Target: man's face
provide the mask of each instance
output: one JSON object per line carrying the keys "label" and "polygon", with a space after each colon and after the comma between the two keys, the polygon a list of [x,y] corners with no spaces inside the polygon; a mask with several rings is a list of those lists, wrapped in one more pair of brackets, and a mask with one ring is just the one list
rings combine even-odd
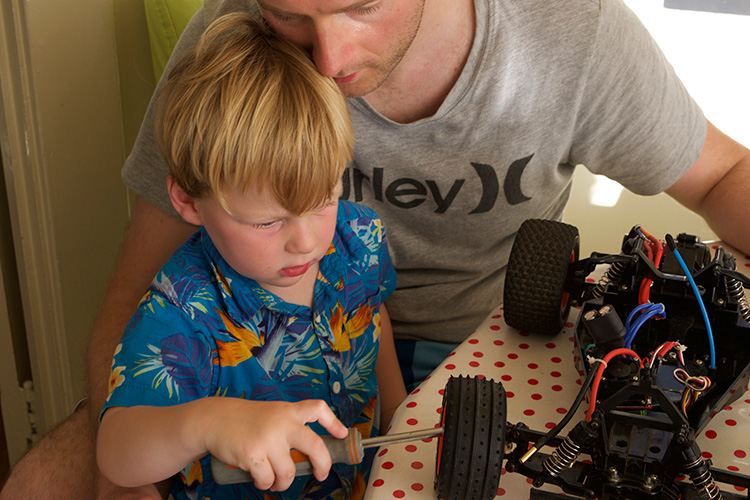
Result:
{"label": "man's face", "polygon": [[320,73],[333,78],[346,97],[357,97],[366,95],[379,87],[401,60],[415,37],[421,20],[425,0],[257,0],[261,13],[273,29],[310,54]]}

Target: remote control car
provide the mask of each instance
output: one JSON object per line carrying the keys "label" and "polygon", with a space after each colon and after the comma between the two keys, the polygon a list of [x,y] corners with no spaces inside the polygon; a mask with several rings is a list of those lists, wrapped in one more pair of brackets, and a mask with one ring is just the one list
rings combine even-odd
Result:
{"label": "remote control car", "polygon": [[[742,395],[747,390],[750,367],[750,311],[744,290],[750,279],[737,271],[734,257],[720,246],[713,252],[695,236],[684,234],[660,240],[637,225],[624,237],[621,254],[592,253],[589,258],[579,259],[579,237],[576,227],[554,221],[529,219],[520,228],[510,256],[505,283],[504,310],[506,323],[517,329],[552,336],[562,329],[571,306],[581,307],[574,333],[576,361],[583,376],[582,388],[565,417],[556,427],[544,433],[529,429],[522,423],[503,423],[505,470],[529,477],[537,488],[545,483],[557,485],[566,495],[532,488],[530,499],[584,498],[589,499],[690,499],[749,498],[720,490],[716,482],[750,488],[750,476],[713,468],[696,443],[696,438],[713,416]],[[450,379],[443,402],[464,415],[462,424],[445,425],[438,454],[436,488],[439,498],[493,498],[494,490],[488,486],[484,496],[463,494],[473,466],[478,474],[497,463],[497,456],[488,461],[486,445],[474,448],[466,435],[479,442],[496,440],[498,431],[475,430],[468,422],[487,421],[486,408],[466,409],[455,401],[471,390],[462,386],[489,383]],[[558,436],[584,400],[589,400],[584,420],[572,427],[565,437]],[[463,426],[463,446],[448,440],[447,430]],[[444,469],[447,463],[469,463],[462,475],[444,479],[455,472]],[[599,265],[603,277],[595,282],[588,279]],[[492,404],[505,416],[505,401]],[[452,432],[461,441],[461,430]]]}

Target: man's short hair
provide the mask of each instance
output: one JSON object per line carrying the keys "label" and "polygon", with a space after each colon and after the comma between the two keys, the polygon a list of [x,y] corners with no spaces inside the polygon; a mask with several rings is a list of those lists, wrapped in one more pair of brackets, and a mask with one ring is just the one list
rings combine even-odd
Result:
{"label": "man's short hair", "polygon": [[246,13],[234,13],[218,18],[207,29],[196,48],[188,52],[176,63],[157,99],[156,138],[171,174],[182,189],[193,198],[213,197],[228,211],[223,192],[232,186],[242,190],[267,188],[284,208],[294,214],[300,214],[317,208],[329,200],[353,153],[353,131],[345,99],[332,79],[321,75],[307,55],[272,31],[264,21]]}

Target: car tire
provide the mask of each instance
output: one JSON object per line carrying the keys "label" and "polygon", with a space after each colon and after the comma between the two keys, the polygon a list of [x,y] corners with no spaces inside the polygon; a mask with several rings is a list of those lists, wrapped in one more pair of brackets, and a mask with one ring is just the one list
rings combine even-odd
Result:
{"label": "car tire", "polygon": [[506,273],[504,291],[504,317],[507,324],[519,330],[543,334],[556,335],[564,325],[570,309],[570,303],[565,289],[565,285],[569,264],[578,260],[579,250],[579,236],[577,228],[568,224],[549,220],[529,219],[524,222],[517,233],[511,252]]}
{"label": "car tire", "polygon": [[504,457],[505,438],[507,418],[506,413],[506,393],[501,383],[475,377],[451,377],[445,387],[441,417],[443,433],[438,440],[435,486],[437,497],[442,500],[490,500],[496,496]]}

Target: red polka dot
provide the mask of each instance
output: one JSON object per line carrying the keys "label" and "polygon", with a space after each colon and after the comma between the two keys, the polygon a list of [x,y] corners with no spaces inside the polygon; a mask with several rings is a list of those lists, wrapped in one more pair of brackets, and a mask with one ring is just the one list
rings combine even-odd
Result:
{"label": "red polka dot", "polygon": [[499,378],[504,381],[507,382],[513,379],[512,378],[512,377],[513,376],[505,374],[507,375],[503,375]]}
{"label": "red polka dot", "polygon": [[411,466],[412,468],[418,470],[423,468],[423,463],[418,461],[416,461],[411,464]]}
{"label": "red polka dot", "polygon": [[385,462],[382,464],[382,468],[385,469],[389,470],[393,468],[394,466],[393,462]]}
{"label": "red polka dot", "polygon": [[498,361],[494,363],[494,366],[501,368],[503,368],[505,365],[505,363],[501,361]]}
{"label": "red polka dot", "polygon": [[568,322],[566,322],[565,325],[566,328],[570,328],[574,326],[572,323]]}
{"label": "red polka dot", "polygon": [[476,344],[480,341],[477,339],[469,339],[468,342],[470,344]]}
{"label": "red polka dot", "polygon": [[504,345],[504,342],[501,340],[495,340],[493,343],[498,346],[500,346]]}
{"label": "red polka dot", "polygon": [[440,407],[439,406],[436,410],[437,413],[440,414],[442,413],[442,408]]}
{"label": "red polka dot", "polygon": [[529,348],[530,346],[528,344],[524,343],[521,344],[520,343],[518,347],[521,349],[525,349],[524,350]]}
{"label": "red polka dot", "polygon": [[709,430],[705,432],[705,434],[706,438],[710,439],[714,439],[718,436],[717,435],[716,431],[712,430]]}
{"label": "red polka dot", "polygon": [[416,394],[420,392],[420,388],[418,388],[414,389],[411,393],[412,394]]}
{"label": "red polka dot", "polygon": [[385,448],[379,452],[378,455],[380,457],[384,456],[388,451],[388,448]]}
{"label": "red polka dot", "polygon": [[413,408],[417,406],[417,402],[413,401],[412,401],[406,404],[407,409],[408,408]]}
{"label": "red polka dot", "polygon": [[450,357],[456,355],[456,351],[452,351],[447,357]]}
{"label": "red polka dot", "polygon": [[745,491],[745,488],[740,486],[733,486],[736,491],[741,491],[739,492]]}
{"label": "red polka dot", "polygon": [[555,411],[560,414],[565,414],[569,411],[565,408],[561,408],[563,407],[555,409],[557,410]]}
{"label": "red polka dot", "polygon": [[485,355],[481,352],[474,352],[473,355],[475,357],[480,358],[484,356]]}
{"label": "red polka dot", "polygon": [[545,346],[549,349],[554,349],[556,348],[556,344],[552,343],[547,343]]}
{"label": "red polka dot", "polygon": [[516,395],[513,392],[509,391],[507,391],[506,394],[506,398],[512,398]]}
{"label": "red polka dot", "polygon": [[411,489],[415,491],[421,491],[425,488],[424,487],[421,483],[415,483],[411,485]]}
{"label": "red polka dot", "polygon": [[373,482],[373,486],[376,487],[382,486],[384,484],[384,480],[380,479],[378,479]]}
{"label": "red polka dot", "polygon": [[502,317],[500,314],[495,314],[497,315],[493,315],[492,318],[493,319],[498,319]]}
{"label": "red polka dot", "polygon": [[396,490],[393,492],[393,496],[396,498],[403,498],[407,495],[406,494],[404,491],[400,490]]}
{"label": "red polka dot", "polygon": [[527,337],[531,334],[529,332],[525,331],[520,331],[518,336]]}
{"label": "red polka dot", "polygon": [[561,373],[556,371],[552,371],[550,374],[552,377],[557,378],[561,377]]}
{"label": "red polka dot", "polygon": [[745,458],[746,456],[746,452],[743,450],[735,450],[734,455],[739,458]]}
{"label": "red polka dot", "polygon": [[712,453],[711,453],[707,451],[703,451],[701,455],[702,455],[703,458],[710,459],[712,458]]}
{"label": "red polka dot", "polygon": [[539,366],[535,363],[529,363],[528,366],[529,369],[537,369],[538,367]]}
{"label": "red polka dot", "polygon": [[523,411],[524,415],[529,416],[533,416],[535,414],[534,410],[530,409],[527,409]]}
{"label": "red polka dot", "polygon": [[554,422],[547,422],[545,425],[545,426],[547,429],[551,429],[555,427],[556,425],[556,423]]}
{"label": "red polka dot", "polygon": [[554,385],[550,388],[552,388],[552,390],[558,392],[563,390],[563,388],[559,385]]}
{"label": "red polka dot", "polygon": [[551,362],[555,363],[559,363],[563,360],[561,358],[557,357],[552,357],[551,360]]}
{"label": "red polka dot", "polygon": [[510,353],[509,355],[508,353],[508,358],[511,359],[517,359],[518,357],[518,355],[514,353]]}
{"label": "red polka dot", "polygon": [[729,465],[728,464],[727,469],[731,471],[738,472],[740,470],[739,467],[731,465]]}
{"label": "red polka dot", "polygon": [[500,330],[500,326],[496,325],[492,325],[491,327],[490,325],[490,329],[494,331],[496,331]]}
{"label": "red polka dot", "polygon": [[538,385],[539,381],[535,379],[529,379],[527,382],[528,384],[533,385]]}
{"label": "red polka dot", "polygon": [[501,496],[505,495],[506,492],[505,491],[503,488],[499,488],[496,493],[496,496]]}
{"label": "red polka dot", "polygon": [[737,424],[738,423],[734,420],[732,419],[728,419],[725,421],[726,425],[731,426],[736,426]]}
{"label": "red polka dot", "polygon": [[453,364],[447,364],[445,367],[446,369],[451,370],[455,369],[457,367]]}
{"label": "red polka dot", "polygon": [[439,389],[438,393],[439,395],[443,395],[445,391],[445,390],[446,389],[443,388]]}
{"label": "red polka dot", "polygon": [[540,394],[534,393],[536,394],[532,394],[531,397],[534,400],[540,400],[542,399],[542,395]]}
{"label": "red polka dot", "polygon": [[418,420],[413,418],[411,418],[406,421],[408,425],[416,425],[418,424]]}
{"label": "red polka dot", "polygon": [[417,448],[416,446],[412,444],[413,445],[407,445],[405,448],[406,451],[410,452],[414,452],[418,449]]}
{"label": "red polka dot", "polygon": [[476,377],[480,379],[486,379],[486,376],[482,374],[477,374]]}

